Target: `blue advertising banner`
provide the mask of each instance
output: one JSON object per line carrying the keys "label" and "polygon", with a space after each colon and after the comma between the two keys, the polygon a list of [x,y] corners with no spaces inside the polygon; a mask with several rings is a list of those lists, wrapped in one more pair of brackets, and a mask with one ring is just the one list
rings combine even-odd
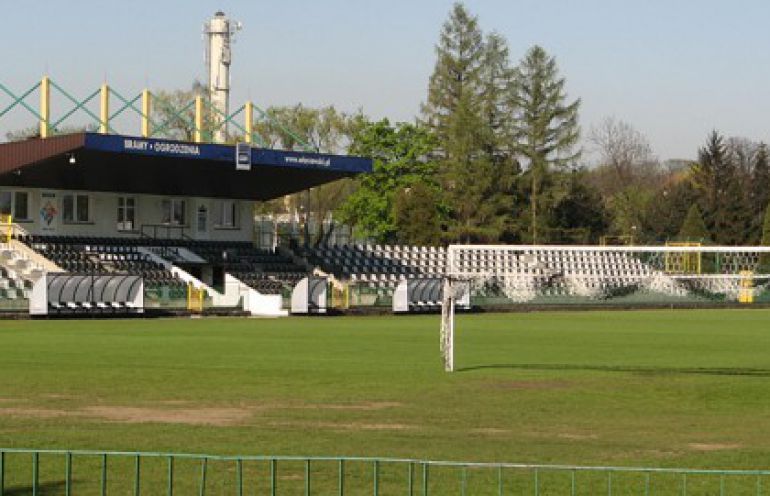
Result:
{"label": "blue advertising banner", "polygon": [[[94,133],[87,133],[85,139],[85,149],[99,151],[128,154],[198,160],[219,161],[245,168],[238,170],[254,170],[260,166],[265,166],[312,169],[326,169],[339,172],[364,173],[372,171],[372,160],[367,158],[317,153],[287,151],[249,147],[248,158],[240,156],[236,146],[230,145],[194,143],[177,141],[117,135],[105,135]],[[252,167],[246,169],[247,160]]]}

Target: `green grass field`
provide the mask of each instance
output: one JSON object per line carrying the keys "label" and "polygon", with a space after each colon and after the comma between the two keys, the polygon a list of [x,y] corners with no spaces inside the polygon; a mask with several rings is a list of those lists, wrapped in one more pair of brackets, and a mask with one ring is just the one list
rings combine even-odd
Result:
{"label": "green grass field", "polygon": [[726,468],[770,468],[770,310],[682,310],[676,311],[561,312],[463,315],[457,317],[457,373],[444,373],[438,356],[438,316],[257,319],[192,319],[81,321],[0,321],[0,447],[165,451],[214,454],[299,455],[351,455],[446,460]]}

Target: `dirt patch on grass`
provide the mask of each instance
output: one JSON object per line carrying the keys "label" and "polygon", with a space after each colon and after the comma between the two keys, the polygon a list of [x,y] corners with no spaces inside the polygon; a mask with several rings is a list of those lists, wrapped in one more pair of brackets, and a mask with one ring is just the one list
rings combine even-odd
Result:
{"label": "dirt patch on grass", "polygon": [[698,451],[706,452],[738,449],[742,447],[742,445],[737,443],[689,443],[688,446],[691,450]]}
{"label": "dirt patch on grass", "polygon": [[[190,402],[173,400],[163,401],[152,406],[131,406],[97,405],[70,409],[72,410],[36,407],[21,407],[12,404],[17,400],[10,399],[0,400],[0,417],[7,416],[43,419],[63,417],[75,417],[101,421],[127,423],[156,423],[219,426],[245,425],[256,412],[262,412],[272,410],[305,410],[376,411],[400,407],[402,403],[394,402],[366,402],[343,404],[314,404],[304,403],[268,404],[248,404],[202,407]],[[289,426],[347,431],[384,430],[398,430],[411,429],[412,426],[394,423],[351,423],[347,424],[330,422],[304,425],[300,422]]]}
{"label": "dirt patch on grass", "polygon": [[283,427],[307,429],[338,431],[342,432],[351,431],[399,431],[415,429],[416,426],[406,424],[394,423],[371,423],[349,422],[317,422],[295,421],[282,421],[278,422],[272,422],[271,425],[277,427]]}
{"label": "dirt patch on grass", "polygon": [[591,440],[599,438],[594,434],[570,433],[560,433],[556,436],[561,439],[574,440],[578,441],[581,440]]}
{"label": "dirt patch on grass", "polygon": [[77,412],[63,410],[36,408],[14,408],[11,407],[7,408],[0,408],[0,417],[6,416],[13,417],[18,417],[42,419],[56,418],[60,417],[77,415]]}
{"label": "dirt patch on grass", "polygon": [[509,434],[511,431],[507,429],[498,428],[490,427],[484,427],[480,428],[475,428],[470,430],[471,433],[475,434],[495,436],[498,435]]}
{"label": "dirt patch on grass", "polygon": [[354,411],[376,411],[395,408],[403,406],[403,404],[398,402],[360,402],[362,403],[338,404],[306,404],[295,408],[304,409],[338,410]]}
{"label": "dirt patch on grass", "polygon": [[251,410],[243,408],[178,408],[168,409],[133,407],[107,406],[86,407],[81,411],[83,415],[114,422],[133,423],[161,423],[195,425],[229,426],[242,424],[252,416]]}
{"label": "dirt patch on grass", "polygon": [[288,474],[286,475],[279,475],[277,476],[278,480],[289,481],[291,481],[304,480],[305,476],[304,474]]}
{"label": "dirt patch on grass", "polygon": [[544,390],[563,389],[569,387],[568,383],[561,381],[550,381],[546,380],[540,381],[523,381],[504,381],[487,383],[486,386],[488,389],[501,390]]}

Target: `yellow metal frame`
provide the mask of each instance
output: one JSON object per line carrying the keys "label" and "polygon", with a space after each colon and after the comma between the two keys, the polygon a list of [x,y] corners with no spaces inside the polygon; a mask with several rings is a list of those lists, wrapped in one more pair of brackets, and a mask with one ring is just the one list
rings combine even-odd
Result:
{"label": "yellow metal frame", "polygon": [[108,134],[109,132],[109,87],[106,83],[101,86],[100,103],[100,121],[99,132],[102,134]]}
{"label": "yellow metal frame", "polygon": [[[48,76],[44,76],[34,87],[19,97],[6,90],[16,101],[13,105],[22,105],[35,115],[38,122],[40,138],[51,138],[56,132],[54,125],[58,126],[59,122],[52,122],[51,118],[53,90],[58,90],[76,105],[62,120],[78,110],[85,110],[95,121],[99,134],[109,134],[114,131],[109,123],[125,110],[130,109],[140,114],[140,135],[145,138],[152,138],[153,134],[165,130],[166,126],[155,127],[152,120],[153,94],[149,89],[144,89],[138,97],[126,99],[118,93],[105,81],[98,90],[81,103],[77,101]],[[267,115],[251,101],[247,101],[241,108],[231,115],[221,117],[235,124],[234,117],[243,111],[243,126],[238,126],[243,133],[243,140],[251,145],[255,142],[264,145],[255,128],[254,115],[255,109],[263,118]],[[205,98],[199,95],[195,100],[194,141],[200,143],[206,142],[211,139],[205,131],[206,120],[211,117]],[[36,111],[22,100],[35,89],[39,89],[39,107]],[[97,115],[86,108],[84,105],[99,94],[100,107]],[[287,128],[281,127],[284,131],[289,133],[309,150],[313,148]],[[117,112],[111,114],[111,98],[114,94],[119,99]],[[134,104],[141,99],[140,108]]]}
{"label": "yellow metal frame", "polygon": [[253,143],[254,132],[253,127],[253,109],[254,107],[252,101],[246,101],[244,109],[244,120],[246,133],[245,134],[245,141],[248,143]]}
{"label": "yellow metal frame", "polygon": [[0,239],[1,240],[5,240],[4,243],[10,243],[14,230],[13,219],[11,214],[0,214],[0,226],[5,226],[5,232]]}
{"label": "yellow metal frame", "polygon": [[349,284],[343,284],[341,288],[332,285],[331,290],[331,304],[332,308],[343,309],[348,309],[350,306],[350,288]]}
{"label": "yellow metal frame", "polygon": [[740,274],[741,277],[740,282],[740,288],[738,298],[739,303],[749,304],[753,303],[754,297],[754,290],[753,271],[741,271]]}
{"label": "yellow metal frame", "polygon": [[142,111],[141,132],[141,136],[145,138],[151,137],[151,123],[150,119],[151,113],[151,92],[145,88],[142,93]]}
{"label": "yellow metal frame", "polygon": [[46,76],[42,78],[40,86],[40,117],[39,130],[41,138],[49,138],[51,129],[50,124],[50,97],[51,93],[50,88],[50,78]]}
{"label": "yellow metal frame", "polygon": [[204,113],[204,103],[203,98],[200,94],[195,97],[195,119],[194,140],[197,144],[203,142]]}
{"label": "yellow metal frame", "polygon": [[187,310],[193,312],[202,313],[204,308],[205,290],[197,288],[192,284],[188,284],[187,289]]}
{"label": "yellow metal frame", "polygon": [[[665,272],[671,274],[700,274],[702,269],[702,254],[699,252],[665,252]],[[668,242],[665,246],[676,247],[699,247],[703,244],[695,242]]]}

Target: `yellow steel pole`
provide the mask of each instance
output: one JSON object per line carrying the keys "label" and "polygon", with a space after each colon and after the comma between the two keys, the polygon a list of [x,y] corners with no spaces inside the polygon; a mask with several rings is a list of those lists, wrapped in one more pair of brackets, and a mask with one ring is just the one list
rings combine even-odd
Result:
{"label": "yellow steel pole", "polygon": [[149,138],[151,134],[150,114],[151,112],[151,94],[149,90],[145,89],[142,93],[142,116],[141,133],[142,137]]}
{"label": "yellow steel pole", "polygon": [[253,104],[251,101],[247,101],[245,105],[244,112],[245,126],[244,126],[246,133],[245,140],[248,144],[253,142]]}
{"label": "yellow steel pole", "polygon": [[203,98],[200,94],[195,97],[195,120],[194,141],[197,143],[201,143],[203,140],[203,131],[204,111]]}
{"label": "yellow steel pole", "polygon": [[46,138],[50,136],[50,80],[48,76],[44,76],[41,81],[40,92],[40,138]]}
{"label": "yellow steel pole", "polygon": [[102,134],[109,134],[109,86],[105,83],[101,86],[100,111],[100,127],[99,132]]}

